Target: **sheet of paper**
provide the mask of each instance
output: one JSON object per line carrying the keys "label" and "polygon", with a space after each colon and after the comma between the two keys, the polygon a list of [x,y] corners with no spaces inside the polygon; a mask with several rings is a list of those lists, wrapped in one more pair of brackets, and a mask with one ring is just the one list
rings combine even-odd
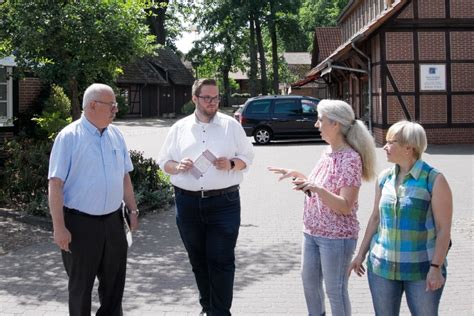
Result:
{"label": "sheet of paper", "polygon": [[197,179],[203,175],[209,168],[217,158],[208,150],[206,150],[194,161],[193,166],[190,171],[193,176]]}

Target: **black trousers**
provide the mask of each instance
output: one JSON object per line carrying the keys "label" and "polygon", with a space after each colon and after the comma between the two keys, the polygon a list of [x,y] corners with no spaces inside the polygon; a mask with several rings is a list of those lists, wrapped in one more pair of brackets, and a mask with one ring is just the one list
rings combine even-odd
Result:
{"label": "black trousers", "polygon": [[200,295],[200,303],[204,311],[213,316],[229,316],[233,297],[233,290],[235,271],[235,256],[234,252],[238,236],[240,224],[240,197],[238,191],[227,193],[219,196],[204,198],[186,195],[176,190],[176,206],[177,210],[176,221],[182,241],[187,251]]}
{"label": "black trousers", "polygon": [[65,223],[72,236],[72,240],[69,246],[70,253],[62,251],[63,263],[69,278],[68,286],[69,296],[69,312],[71,316],[91,316],[91,294],[96,276],[99,282],[99,291],[100,308],[95,315],[122,315],[122,300],[125,283],[127,252],[128,248],[124,231],[121,211],[117,211],[111,214],[103,216],[90,216],[65,209]]}

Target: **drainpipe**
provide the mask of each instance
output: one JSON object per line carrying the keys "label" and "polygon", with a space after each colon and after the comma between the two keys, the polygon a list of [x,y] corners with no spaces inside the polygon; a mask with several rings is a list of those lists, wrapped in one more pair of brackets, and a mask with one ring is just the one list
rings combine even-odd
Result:
{"label": "drainpipe", "polygon": [[361,37],[357,36],[351,43],[353,49],[358,53],[367,59],[368,63],[368,92],[369,96],[368,105],[369,107],[368,116],[369,114],[368,123],[369,130],[372,134],[372,85],[371,64],[371,60],[369,56],[364,53],[359,49],[355,46],[355,42]]}

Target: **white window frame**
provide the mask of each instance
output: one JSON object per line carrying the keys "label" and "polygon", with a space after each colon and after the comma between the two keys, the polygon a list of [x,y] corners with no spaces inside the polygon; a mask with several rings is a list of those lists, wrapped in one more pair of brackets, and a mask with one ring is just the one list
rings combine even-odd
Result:
{"label": "white window frame", "polygon": [[[12,76],[12,67],[1,65],[0,66],[6,68],[6,74],[8,79],[6,80],[7,94],[7,116],[0,116],[0,127],[6,127],[13,126],[13,80],[11,74]],[[1,82],[0,84],[3,85],[6,83]]]}

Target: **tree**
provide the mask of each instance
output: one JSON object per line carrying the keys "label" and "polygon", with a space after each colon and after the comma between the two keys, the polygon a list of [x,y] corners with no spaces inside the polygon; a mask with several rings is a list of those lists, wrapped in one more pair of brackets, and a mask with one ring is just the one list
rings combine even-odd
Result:
{"label": "tree", "polygon": [[312,45],[315,27],[322,26],[335,26],[337,23],[337,18],[350,0],[304,0],[299,12],[300,25],[306,34],[309,42]]}
{"label": "tree", "polygon": [[117,0],[52,1],[6,0],[0,7],[0,55],[14,55],[19,70],[30,71],[49,83],[56,83],[65,89],[72,103],[72,115],[74,120],[80,116],[80,91],[94,81],[110,83],[119,72],[120,67],[134,58],[153,52],[153,36],[149,35],[148,27],[144,22],[146,17],[144,1],[132,0],[121,1]]}

